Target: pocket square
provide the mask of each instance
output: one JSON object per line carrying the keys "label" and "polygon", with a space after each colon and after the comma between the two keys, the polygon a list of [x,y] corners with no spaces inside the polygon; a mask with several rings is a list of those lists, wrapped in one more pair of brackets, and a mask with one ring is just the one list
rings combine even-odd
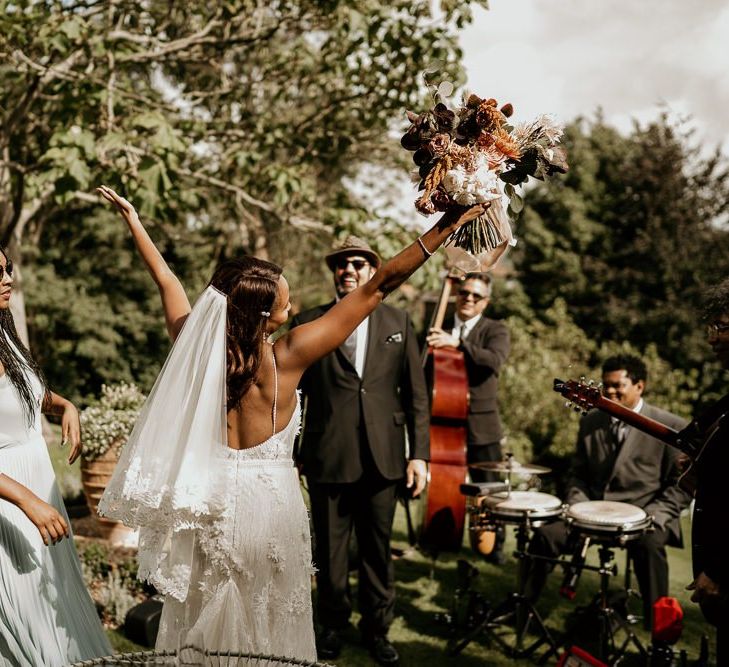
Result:
{"label": "pocket square", "polygon": [[398,332],[388,336],[385,340],[385,344],[394,343],[401,343],[403,339],[402,332]]}

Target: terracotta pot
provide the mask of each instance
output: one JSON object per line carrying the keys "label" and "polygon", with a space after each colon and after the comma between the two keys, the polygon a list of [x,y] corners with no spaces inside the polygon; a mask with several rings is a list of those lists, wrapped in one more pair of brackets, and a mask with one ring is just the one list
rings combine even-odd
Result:
{"label": "terracotta pot", "polygon": [[86,500],[92,515],[95,517],[101,536],[116,545],[132,546],[136,544],[135,531],[120,522],[99,516],[97,510],[99,501],[112,475],[118,461],[118,447],[111,447],[105,454],[93,460],[89,460],[81,456],[81,479]]}

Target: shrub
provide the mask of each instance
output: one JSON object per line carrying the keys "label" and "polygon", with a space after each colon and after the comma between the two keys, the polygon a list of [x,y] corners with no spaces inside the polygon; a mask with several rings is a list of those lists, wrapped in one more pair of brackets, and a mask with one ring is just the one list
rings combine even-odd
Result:
{"label": "shrub", "polygon": [[97,459],[113,448],[117,450],[125,443],[131,432],[144,402],[145,397],[135,384],[122,382],[114,385],[103,385],[101,396],[98,402],[85,409],[81,415],[84,443],[84,457],[88,460]]}

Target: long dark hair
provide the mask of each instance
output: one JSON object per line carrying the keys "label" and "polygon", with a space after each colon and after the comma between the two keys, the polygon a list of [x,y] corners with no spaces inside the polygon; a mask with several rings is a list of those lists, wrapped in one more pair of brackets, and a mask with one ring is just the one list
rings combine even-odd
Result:
{"label": "long dark hair", "polygon": [[280,267],[272,263],[249,256],[225,261],[216,270],[210,282],[212,286],[227,295],[227,409],[234,409],[255,381],[261,362],[263,344],[266,339],[266,326],[278,294],[278,282],[282,272]]}
{"label": "long dark hair", "polygon": [[[33,425],[38,405],[27,372],[30,371],[36,375],[42,386],[44,395],[43,404],[50,399],[50,393],[45,378],[40,368],[18,336],[13,317],[9,308],[0,310],[0,361],[9,380],[16,390],[22,402],[27,423],[29,427]],[[7,342],[10,341],[19,352],[19,357]],[[8,261],[8,255],[0,248],[0,254]]]}

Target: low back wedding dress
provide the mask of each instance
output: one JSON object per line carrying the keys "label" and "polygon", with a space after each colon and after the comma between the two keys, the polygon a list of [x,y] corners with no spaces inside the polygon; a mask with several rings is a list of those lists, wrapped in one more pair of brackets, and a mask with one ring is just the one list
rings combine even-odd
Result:
{"label": "low back wedding dress", "polygon": [[156,649],[174,649],[191,644],[207,650],[272,655],[310,661],[316,660],[311,597],[312,566],[309,521],[293,459],[293,447],[300,423],[299,399],[288,424],[276,433],[276,398],[272,407],[272,437],[256,446],[238,451],[227,447],[225,383],[225,295],[209,286],[194,306],[145,405],[99,508],[103,513],[140,527],[140,577],[150,580],[165,596]]}

